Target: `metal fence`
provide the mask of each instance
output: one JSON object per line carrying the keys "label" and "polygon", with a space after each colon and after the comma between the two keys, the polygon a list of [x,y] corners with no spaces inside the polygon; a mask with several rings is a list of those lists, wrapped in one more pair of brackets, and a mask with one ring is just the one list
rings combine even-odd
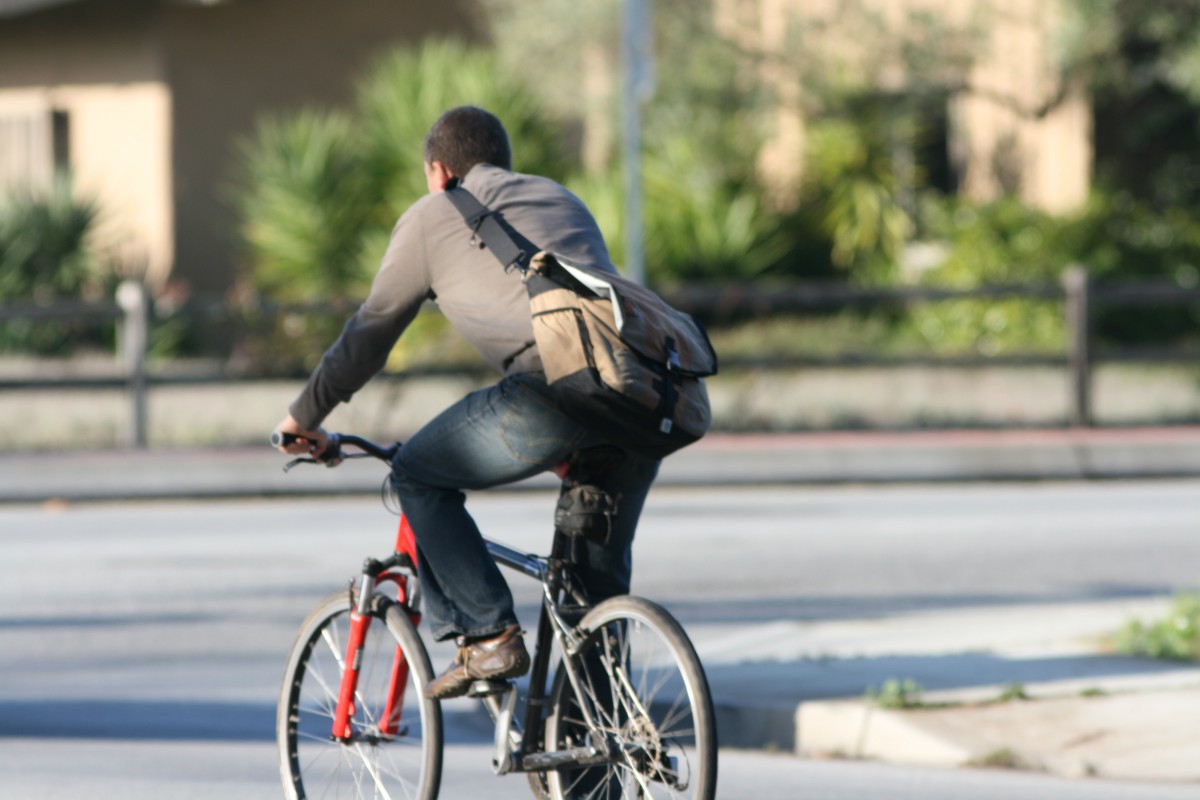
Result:
{"label": "metal fence", "polygon": [[[1099,308],[1190,306],[1200,307],[1200,287],[1182,287],[1170,281],[1128,281],[1097,283],[1082,266],[1068,269],[1060,283],[985,286],[968,289],[930,287],[864,288],[841,284],[795,283],[784,286],[745,284],[690,284],[663,293],[672,304],[712,325],[782,314],[812,313],[851,308],[904,308],[913,304],[957,300],[1042,299],[1061,303],[1068,333],[1064,353],[996,356],[897,356],[863,353],[722,360],[722,368],[824,366],[855,367],[919,365],[924,366],[1060,366],[1070,386],[1070,423],[1076,426],[1093,425],[1092,398],[1093,369],[1097,363],[1130,362],[1153,363],[1198,363],[1200,354],[1193,350],[1166,348],[1097,350],[1093,327]],[[0,378],[0,390],[115,387],[127,388],[130,409],[129,446],[144,447],[147,443],[147,394],[152,386],[183,382],[220,382],[238,378],[216,372],[185,377],[150,371],[147,358],[153,314],[151,299],[140,283],[122,283],[113,302],[95,303],[60,302],[50,305],[13,305],[0,308],[0,325],[17,320],[66,320],[116,324],[119,371],[113,376]],[[178,308],[172,318],[213,317],[212,305]],[[431,368],[414,371],[418,375],[464,372],[466,368]],[[265,315],[292,312],[296,309],[280,307],[256,310]],[[244,375],[240,379],[258,379],[262,376]]]}

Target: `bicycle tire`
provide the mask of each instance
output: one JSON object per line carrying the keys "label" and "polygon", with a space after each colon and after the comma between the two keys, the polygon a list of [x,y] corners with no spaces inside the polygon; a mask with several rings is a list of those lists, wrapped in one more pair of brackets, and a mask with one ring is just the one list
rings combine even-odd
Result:
{"label": "bicycle tire", "polygon": [[[343,591],[325,598],[303,622],[289,657],[277,711],[276,730],[284,795],[294,800],[312,797],[351,798],[386,796],[435,800],[440,786],[443,750],[441,703],[424,696],[423,689],[434,676],[427,651],[404,608],[378,594],[364,648],[351,725],[354,734],[348,744],[331,738],[333,713],[337,703],[351,610],[349,592]],[[399,734],[379,736],[379,723],[397,645],[410,666]]]}
{"label": "bicycle tire", "polygon": [[690,800],[711,800],[715,796],[717,765],[715,718],[706,676],[695,650],[680,624],[661,606],[639,597],[621,596],[605,600],[586,614],[578,627],[586,643],[574,662],[579,671],[582,694],[578,696],[561,664],[555,676],[544,742],[547,751],[571,749],[588,743],[586,727],[578,704],[586,702],[599,727],[599,734],[615,745],[613,760],[596,767],[557,770],[546,772],[548,793],[555,800],[579,797],[616,798],[686,798]]}

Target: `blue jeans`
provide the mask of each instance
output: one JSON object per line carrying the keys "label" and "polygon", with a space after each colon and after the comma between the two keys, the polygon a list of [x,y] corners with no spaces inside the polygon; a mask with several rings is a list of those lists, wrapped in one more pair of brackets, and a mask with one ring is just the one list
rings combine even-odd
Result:
{"label": "blue jeans", "polygon": [[[523,374],[508,376],[495,385],[472,393],[442,412],[405,443],[393,461],[392,481],[416,537],[422,592],[434,637],[440,640],[457,636],[480,637],[495,634],[517,623],[510,589],[485,547],[480,531],[466,509],[464,490],[483,489],[524,479],[554,467],[578,449],[605,443],[602,435],[574,422],[558,410],[541,375]],[[593,601],[628,592],[631,578],[631,548],[637,522],[660,462],[627,454],[618,466],[593,483],[619,499],[619,509],[608,544],[588,543],[580,554],[579,575]],[[547,529],[552,524],[553,508],[547,508]]]}

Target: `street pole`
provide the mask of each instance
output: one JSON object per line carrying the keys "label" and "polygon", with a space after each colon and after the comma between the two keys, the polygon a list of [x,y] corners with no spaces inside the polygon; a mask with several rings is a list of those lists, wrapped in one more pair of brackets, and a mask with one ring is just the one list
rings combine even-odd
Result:
{"label": "street pole", "polygon": [[1091,381],[1091,328],[1092,314],[1090,290],[1090,277],[1086,268],[1080,265],[1071,265],[1064,274],[1066,323],[1068,339],[1068,358],[1070,381],[1070,423],[1076,427],[1090,427],[1093,423]]}
{"label": "street pole", "polygon": [[143,284],[133,280],[126,280],[119,285],[116,295],[117,302],[124,313],[120,330],[120,349],[127,373],[131,407],[127,437],[127,445],[133,448],[146,448],[148,443],[147,427],[147,380],[146,359],[149,340],[149,297]]}
{"label": "street pole", "polygon": [[651,69],[651,38],[648,0],[625,0],[623,7],[622,44],[622,60],[623,70],[622,119],[623,169],[626,194],[625,257],[627,277],[645,284],[643,198],[641,158],[641,106],[652,92],[653,80]]}

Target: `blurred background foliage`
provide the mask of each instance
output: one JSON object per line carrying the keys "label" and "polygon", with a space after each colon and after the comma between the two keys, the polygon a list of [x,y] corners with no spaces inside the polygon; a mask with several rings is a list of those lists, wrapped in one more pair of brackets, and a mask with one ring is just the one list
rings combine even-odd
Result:
{"label": "blurred background foliage", "polygon": [[[654,88],[642,111],[647,280],[660,288],[691,281],[771,283],[802,280],[880,287],[917,285],[971,287],[1008,283],[1054,284],[1069,264],[1085,264],[1100,281],[1154,278],[1195,287],[1200,271],[1200,1],[1062,0],[1067,19],[1056,54],[1064,79],[1089,88],[1095,119],[1094,191],[1086,207],[1064,216],[1039,212],[1008,196],[981,206],[960,198],[936,129],[981,47],[992,4],[982,3],[964,27],[927,14],[911,14],[899,29],[859,0],[845,0],[838,18],[798,25],[783,33],[786,46],[768,55],[717,31],[713,0],[654,0]],[[624,191],[620,160],[620,0],[480,0],[489,44],[432,40],[388,54],[363,76],[347,108],[308,108],[264,118],[240,147],[244,178],[233,190],[245,242],[244,279],[236,297],[285,304],[331,303],[342,309],[327,317],[302,309],[276,320],[262,317],[240,355],[280,373],[306,369],[334,337],[351,303],[365,294],[399,214],[425,191],[420,157],[424,134],[443,109],[466,102],[485,106],[504,119],[514,143],[515,169],[549,175],[578,193],[595,213],[619,265],[624,259]],[[764,349],[891,350],[901,346],[932,354],[1061,353],[1064,339],[1061,304],[1047,300],[939,301],[877,312],[836,308],[820,318],[753,320],[713,334],[722,349],[761,355]],[[77,295],[101,285],[104,269],[85,242],[96,207],[59,190],[45,198],[9,198],[0,207],[0,301]],[[1198,329],[1195,309],[1103,310],[1096,324],[1102,342],[1190,342]],[[759,155],[775,125],[781,102],[804,110],[803,179],[785,197],[765,185]],[[393,367],[471,358],[435,314],[424,315],[394,355]],[[796,96],[786,96],[765,75],[793,75]],[[22,344],[52,352],[54,342]],[[7,326],[8,347],[20,329]]]}
{"label": "blurred background foliage", "polygon": [[[242,299],[257,302],[265,298],[286,304],[334,304],[333,315],[304,306],[277,318],[263,318],[240,346],[239,359],[270,371],[286,373],[310,369],[339,332],[350,300],[363,298],[387,247],[391,230],[404,210],[427,191],[421,162],[424,135],[443,110],[466,102],[486,107],[503,118],[515,143],[514,168],[566,180],[571,159],[563,142],[564,124],[545,112],[529,89],[499,69],[494,52],[455,41],[430,41],[415,49],[399,50],[381,59],[358,85],[354,105],[346,111],[308,109],[263,120],[241,146],[246,178],[235,191],[242,219],[248,266]],[[400,344],[392,360],[393,368],[410,365],[418,353],[431,363],[471,359],[439,316],[427,311]]]}
{"label": "blurred background foliage", "polygon": [[[46,191],[18,190],[0,199],[0,304],[13,303],[48,305],[57,301],[94,300],[111,297],[115,282],[89,237],[95,227],[98,211],[96,202],[75,194],[70,175],[61,173]],[[31,320],[14,320],[0,327],[0,350],[45,355],[57,354],[68,342],[85,346],[111,343],[111,335],[107,337],[92,324],[67,322],[48,325]]]}

